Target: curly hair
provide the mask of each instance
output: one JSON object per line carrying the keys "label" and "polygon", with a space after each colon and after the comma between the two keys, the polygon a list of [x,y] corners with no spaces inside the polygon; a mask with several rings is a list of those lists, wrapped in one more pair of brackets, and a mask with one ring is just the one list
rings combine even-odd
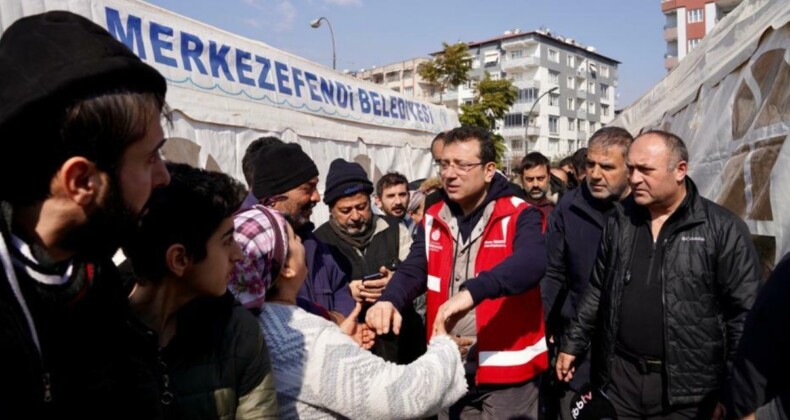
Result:
{"label": "curly hair", "polygon": [[168,272],[165,256],[168,249],[174,244],[182,244],[195,263],[206,258],[207,253],[206,244],[225,219],[232,216],[238,209],[246,196],[246,189],[242,184],[226,174],[195,168],[185,164],[166,163],[172,180],[168,186],[154,190],[140,221],[139,228],[124,251],[131,261],[136,275],[147,281],[155,282],[161,280]]}

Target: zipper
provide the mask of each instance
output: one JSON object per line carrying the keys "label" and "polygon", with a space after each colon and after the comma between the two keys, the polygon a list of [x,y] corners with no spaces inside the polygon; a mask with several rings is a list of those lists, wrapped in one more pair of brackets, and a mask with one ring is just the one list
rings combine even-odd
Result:
{"label": "zipper", "polygon": [[42,373],[42,377],[43,393],[44,391],[43,398],[44,402],[48,403],[52,401],[51,378],[50,374],[47,370]]}
{"label": "zipper", "polygon": [[168,368],[167,364],[164,360],[163,352],[163,348],[160,347],[158,350],[157,360],[160,368],[162,372],[162,385],[163,389],[162,393],[160,397],[160,401],[163,405],[168,406],[173,402],[174,396],[170,389],[170,378],[167,372]]}

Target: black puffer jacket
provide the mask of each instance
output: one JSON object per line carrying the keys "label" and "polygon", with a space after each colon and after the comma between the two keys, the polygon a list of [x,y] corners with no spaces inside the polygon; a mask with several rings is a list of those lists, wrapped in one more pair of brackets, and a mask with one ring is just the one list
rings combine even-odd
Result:
{"label": "black puffer jacket", "polygon": [[[686,177],[688,200],[677,210],[679,219],[673,230],[659,246],[664,246],[664,260],[661,269],[664,309],[665,372],[667,376],[667,396],[670,404],[698,403],[707,396],[721,391],[743,330],[745,318],[755,299],[761,284],[758,258],[747,228],[739,218],[725,209],[701,197],[692,181]],[[611,380],[611,365],[618,333],[621,302],[625,280],[628,275],[637,226],[643,225],[650,216],[645,209],[628,199],[607,222],[590,283],[579,305],[577,318],[565,332],[561,352],[577,355],[582,354],[592,339],[592,383],[604,388]]]}

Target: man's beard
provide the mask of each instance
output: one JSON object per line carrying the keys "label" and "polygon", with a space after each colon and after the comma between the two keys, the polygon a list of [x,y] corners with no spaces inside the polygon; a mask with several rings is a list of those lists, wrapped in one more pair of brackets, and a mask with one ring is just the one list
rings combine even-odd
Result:
{"label": "man's beard", "polygon": [[87,217],[87,223],[74,231],[67,240],[71,249],[76,250],[78,254],[91,258],[111,258],[121,246],[127,245],[138,227],[139,217],[125,204],[119,185],[115,179],[111,177],[108,191],[105,197]]}

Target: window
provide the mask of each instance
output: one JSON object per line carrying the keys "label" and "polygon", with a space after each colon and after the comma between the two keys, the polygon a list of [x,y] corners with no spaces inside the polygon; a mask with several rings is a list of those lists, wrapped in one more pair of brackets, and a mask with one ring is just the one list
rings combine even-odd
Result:
{"label": "window", "polygon": [[687,23],[691,23],[702,22],[704,17],[704,14],[703,9],[699,8],[701,9],[696,9],[688,10],[687,13]]}
{"label": "window", "polygon": [[570,110],[574,110],[575,108],[575,103],[574,98],[567,98],[567,109]]}
{"label": "window", "polygon": [[689,51],[690,52],[692,50],[700,43],[701,39],[700,38],[697,38],[693,39],[689,39],[687,42],[687,51]]}
{"label": "window", "polygon": [[558,128],[559,122],[559,118],[555,116],[549,116],[549,129],[550,133],[558,133],[559,131],[559,126]]}
{"label": "window", "polygon": [[596,85],[595,82],[588,82],[588,92],[591,94],[595,94],[596,89]]}
{"label": "window", "polygon": [[523,50],[515,50],[510,52],[510,59],[514,59],[521,58],[523,53]]}
{"label": "window", "polygon": [[479,69],[480,67],[480,60],[476,58],[473,58],[471,61],[471,69]]}
{"label": "window", "polygon": [[568,123],[568,130],[571,131],[576,131],[576,119],[572,118],[569,118],[567,119]]}
{"label": "window", "polygon": [[571,67],[575,67],[575,56],[569,54],[566,58],[566,62],[567,66]]}
{"label": "window", "polygon": [[590,64],[589,62],[589,68],[590,76],[593,78],[597,78],[597,67],[596,63],[591,62]]}
{"label": "window", "polygon": [[609,116],[610,109],[609,111],[609,109],[610,107],[606,105],[601,105],[601,114],[604,116]]}
{"label": "window", "polygon": [[600,86],[600,95],[605,98],[608,98],[609,94],[609,86],[606,84],[601,83]]}
{"label": "window", "polygon": [[[591,114],[595,114],[596,110],[596,107],[594,102],[588,102],[588,113]],[[593,123],[591,122],[591,124],[595,124]]]}
{"label": "window", "polygon": [[524,149],[524,143],[523,139],[515,139],[511,141],[511,146],[512,150],[516,150],[520,151]]}
{"label": "window", "polygon": [[560,73],[559,72],[551,71],[550,69],[549,74],[549,80],[551,84],[555,85],[559,85],[559,77]]}
{"label": "window", "polygon": [[548,60],[554,62],[559,63],[559,53],[557,50],[549,49],[548,52]]}
{"label": "window", "polygon": [[523,73],[519,72],[517,73],[508,73],[510,81],[519,81],[523,80]]}
{"label": "window", "polygon": [[567,78],[566,87],[570,89],[575,89],[575,78],[572,76],[568,76]]}
{"label": "window", "polygon": [[550,94],[549,95],[549,106],[559,106],[559,101],[560,95],[558,94],[552,93]]}
{"label": "window", "polygon": [[484,61],[485,67],[491,67],[496,66],[499,62],[500,54],[498,50],[494,50],[496,51],[489,51],[485,52]]}
{"label": "window", "polygon": [[568,153],[572,153],[576,150],[575,145],[575,140],[571,140],[568,140],[568,147],[567,151]]}
{"label": "window", "polygon": [[403,93],[407,95],[413,95],[413,87],[405,87]]}
{"label": "window", "polygon": [[538,89],[520,89],[519,92],[518,97],[516,101],[518,103],[529,103],[533,102],[538,95]]}
{"label": "window", "polygon": [[602,76],[603,77],[608,78],[609,76],[609,68],[605,66],[600,66],[600,72]]}
{"label": "window", "polygon": [[549,153],[552,154],[557,154],[559,151],[559,139],[557,138],[549,138]]}
{"label": "window", "polygon": [[520,113],[513,113],[511,114],[506,114],[504,119],[504,123],[505,127],[522,127],[524,124],[524,115]]}
{"label": "window", "polygon": [[403,73],[403,79],[411,78],[412,76],[412,70],[404,70]]}
{"label": "window", "polygon": [[500,80],[501,75],[500,74],[499,72],[495,72],[490,74],[490,80]]}

